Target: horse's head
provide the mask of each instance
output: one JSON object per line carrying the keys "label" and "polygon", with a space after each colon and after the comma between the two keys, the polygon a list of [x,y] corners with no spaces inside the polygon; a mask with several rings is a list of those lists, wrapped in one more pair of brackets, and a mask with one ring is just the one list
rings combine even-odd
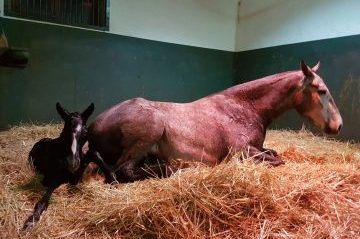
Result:
{"label": "horse's head", "polygon": [[301,69],[303,76],[303,80],[301,83],[301,90],[297,93],[296,98],[296,108],[299,113],[309,119],[312,123],[323,131],[327,134],[338,134],[342,126],[342,118],[332,96],[331,95],[329,90],[322,79],[317,73],[320,66],[320,62],[312,68],[308,67],[302,60],[301,63]]}
{"label": "horse's head", "polygon": [[59,104],[61,103],[57,103],[56,106],[57,111],[65,122],[63,130],[61,134],[63,135],[65,143],[66,148],[67,162],[67,167],[70,172],[75,172],[79,168],[80,162],[80,157],[82,153],[82,148],[86,140],[86,131],[87,133],[86,123],[89,117],[94,111],[94,103],[90,104],[82,113],[74,112],[75,113],[70,113]]}

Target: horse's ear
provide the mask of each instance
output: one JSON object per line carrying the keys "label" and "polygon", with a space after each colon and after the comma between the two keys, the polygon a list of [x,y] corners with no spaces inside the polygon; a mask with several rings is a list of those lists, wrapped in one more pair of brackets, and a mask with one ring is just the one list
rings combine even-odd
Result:
{"label": "horse's ear", "polygon": [[88,119],[93,112],[95,108],[94,105],[94,103],[92,103],[81,113],[81,117],[84,122],[85,123],[86,123]]}
{"label": "horse's ear", "polygon": [[317,73],[320,67],[320,61],[318,61],[318,62],[313,68],[312,66],[312,71],[316,73]]}
{"label": "horse's ear", "polygon": [[303,60],[301,60],[300,66],[302,71],[304,75],[308,77],[312,77],[313,75],[312,70],[307,66]]}
{"label": "horse's ear", "polygon": [[70,113],[65,109],[63,108],[59,102],[57,102],[56,105],[56,109],[59,114],[62,118],[64,120],[65,120],[69,117]]}

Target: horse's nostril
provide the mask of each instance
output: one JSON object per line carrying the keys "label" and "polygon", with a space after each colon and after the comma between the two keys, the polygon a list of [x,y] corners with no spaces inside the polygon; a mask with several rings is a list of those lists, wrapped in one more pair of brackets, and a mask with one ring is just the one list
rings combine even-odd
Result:
{"label": "horse's nostril", "polygon": [[342,124],[340,124],[338,128],[338,131],[340,131],[342,127]]}

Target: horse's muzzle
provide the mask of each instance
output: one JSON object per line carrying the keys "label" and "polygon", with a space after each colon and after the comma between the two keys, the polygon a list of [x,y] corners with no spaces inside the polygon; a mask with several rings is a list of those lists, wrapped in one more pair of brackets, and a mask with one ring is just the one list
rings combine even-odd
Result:
{"label": "horse's muzzle", "polygon": [[331,135],[335,135],[339,134],[340,131],[342,127],[342,124],[337,125],[339,126],[334,127],[330,127],[327,125],[324,130],[325,133]]}

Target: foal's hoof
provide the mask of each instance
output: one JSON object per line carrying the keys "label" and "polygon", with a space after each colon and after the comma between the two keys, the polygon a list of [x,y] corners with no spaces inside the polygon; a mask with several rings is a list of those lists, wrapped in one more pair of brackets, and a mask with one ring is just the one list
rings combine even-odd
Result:
{"label": "foal's hoof", "polygon": [[105,183],[110,184],[116,184],[120,183],[116,180],[116,174],[112,172],[107,178],[106,176]]}
{"label": "foal's hoof", "polygon": [[35,224],[36,223],[32,220],[27,220],[24,224],[22,228],[23,231],[31,229]]}

